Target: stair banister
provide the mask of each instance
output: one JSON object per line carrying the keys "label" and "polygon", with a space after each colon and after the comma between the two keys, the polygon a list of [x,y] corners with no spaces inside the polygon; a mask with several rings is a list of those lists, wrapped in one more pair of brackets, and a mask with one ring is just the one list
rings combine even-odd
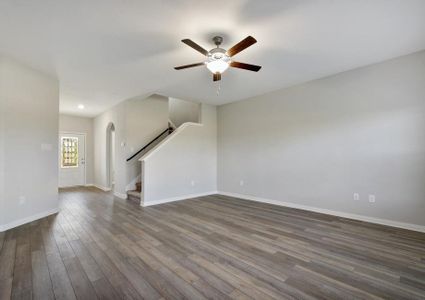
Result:
{"label": "stair banister", "polygon": [[162,132],[147,144],[131,156],[125,160],[128,162],[140,154],[140,153],[146,149],[156,141],[162,136],[166,133],[170,134],[175,130],[170,126]]}

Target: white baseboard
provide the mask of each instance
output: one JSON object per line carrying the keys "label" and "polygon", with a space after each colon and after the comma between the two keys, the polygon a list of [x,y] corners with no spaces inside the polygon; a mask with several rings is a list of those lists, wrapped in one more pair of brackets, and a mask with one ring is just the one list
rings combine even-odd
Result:
{"label": "white baseboard", "polygon": [[238,198],[244,200],[248,200],[265,203],[281,206],[309,211],[331,215],[340,217],[362,221],[372,223],[405,229],[421,232],[425,232],[425,226],[414,224],[401,222],[378,218],[343,212],[325,209],[285,202],[269,199],[254,196],[235,193],[218,191],[217,194]]}
{"label": "white baseboard", "polygon": [[107,192],[111,191],[111,188],[110,187],[106,187],[99,185],[95,184],[91,185],[103,191]]}
{"label": "white baseboard", "polygon": [[196,194],[192,194],[163,199],[158,200],[150,201],[147,203],[144,202],[140,205],[145,207],[150,206],[166,203],[194,198],[212,195],[219,193],[216,191],[212,191],[208,192],[200,193]]}
{"label": "white baseboard", "polygon": [[2,232],[13,228],[30,222],[40,219],[59,212],[59,208],[55,208],[50,210],[39,213],[36,214],[31,216],[20,219],[0,226],[0,232]]}
{"label": "white baseboard", "polygon": [[117,198],[125,199],[123,200],[127,199],[127,194],[120,193],[118,192],[114,192],[114,196],[119,197]]}
{"label": "white baseboard", "polygon": [[85,184],[81,185],[76,185],[62,186],[58,186],[59,189],[76,188],[77,187],[90,187],[95,185],[92,184]]}

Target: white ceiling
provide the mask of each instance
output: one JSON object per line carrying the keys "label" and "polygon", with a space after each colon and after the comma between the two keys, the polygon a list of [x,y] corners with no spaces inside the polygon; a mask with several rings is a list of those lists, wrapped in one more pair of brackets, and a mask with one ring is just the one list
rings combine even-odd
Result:
{"label": "white ceiling", "polygon": [[[61,112],[93,116],[130,97],[155,93],[214,104],[223,104],[380,61],[425,49],[425,1],[419,0],[228,0],[203,1],[197,0],[158,0],[152,1],[130,0],[0,0],[0,53],[11,56],[58,77],[61,85]],[[226,71],[220,84],[220,95],[216,94],[218,84],[212,82],[211,73],[204,67],[175,71],[174,66],[203,61],[202,55],[180,42],[181,38],[190,38],[209,50],[213,45],[210,38],[219,33],[225,38],[223,47],[228,48],[248,35],[254,36],[259,42],[236,56],[238,61],[262,65],[263,69],[257,73],[235,69]],[[83,112],[77,109],[78,103],[83,103],[86,108]]]}

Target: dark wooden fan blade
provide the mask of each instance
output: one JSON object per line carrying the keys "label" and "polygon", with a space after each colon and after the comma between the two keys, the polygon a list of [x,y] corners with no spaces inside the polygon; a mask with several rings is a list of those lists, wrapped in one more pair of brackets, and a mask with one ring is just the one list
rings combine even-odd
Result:
{"label": "dark wooden fan blade", "polygon": [[174,68],[175,70],[179,70],[189,68],[200,66],[204,65],[203,61],[202,63],[196,63],[187,65],[179,66]]}
{"label": "dark wooden fan blade", "polygon": [[203,48],[191,40],[189,39],[183,39],[182,42],[191,47],[197,51],[205,55],[205,56],[208,55],[208,51]]}
{"label": "dark wooden fan blade", "polygon": [[217,81],[221,80],[221,73],[217,73],[213,74],[213,81]]}
{"label": "dark wooden fan blade", "polygon": [[233,61],[230,64],[231,67],[233,67],[248,70],[252,71],[257,72],[262,68],[261,66],[249,64]]}
{"label": "dark wooden fan blade", "polygon": [[257,42],[256,39],[251,36],[248,36],[248,37],[241,41],[237,44],[235,45],[227,51],[227,54],[231,57],[235,55],[243,50],[256,43]]}

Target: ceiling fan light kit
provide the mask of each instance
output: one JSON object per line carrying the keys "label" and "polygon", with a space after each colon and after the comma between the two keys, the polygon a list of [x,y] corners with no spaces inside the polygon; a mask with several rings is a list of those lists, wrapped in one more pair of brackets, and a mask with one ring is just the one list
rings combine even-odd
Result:
{"label": "ceiling fan light kit", "polygon": [[207,57],[206,65],[207,67],[213,74],[218,73],[223,73],[228,68],[231,61],[231,58],[227,55],[225,50],[221,48],[215,48],[210,51]]}
{"label": "ceiling fan light kit", "polygon": [[178,70],[205,65],[213,74],[213,81],[217,81],[221,80],[221,74],[225,72],[229,67],[233,67],[252,71],[257,72],[261,69],[261,66],[254,65],[233,61],[232,58],[233,56],[257,42],[252,36],[249,36],[243,40],[226,51],[226,50],[220,47],[221,43],[223,42],[223,38],[219,36],[216,36],[212,39],[216,47],[208,51],[189,39],[183,39],[182,42],[199,52],[206,56],[206,60],[203,62],[187,65],[176,67],[174,68]]}

